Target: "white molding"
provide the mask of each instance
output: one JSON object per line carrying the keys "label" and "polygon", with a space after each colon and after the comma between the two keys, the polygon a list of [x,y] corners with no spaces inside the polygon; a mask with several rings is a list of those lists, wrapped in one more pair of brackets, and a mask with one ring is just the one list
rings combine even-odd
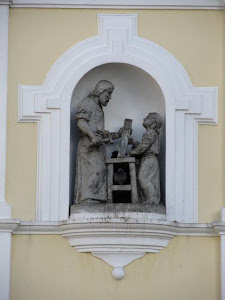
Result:
{"label": "white molding", "polygon": [[158,45],[150,41],[137,37],[137,15],[98,15],[99,35],[88,39],[74,46],[59,58],[48,73],[42,86],[19,86],[18,113],[18,121],[23,122],[38,122],[38,164],[36,205],[37,203],[37,221],[55,221],[68,219],[69,203],[69,155],[70,133],[70,106],[71,98],[74,88],[83,75],[95,67],[110,62],[131,64],[140,68],[152,76],[159,84],[164,94],[166,105],[166,132],[170,138],[166,140],[166,186],[167,220],[191,223],[198,221],[198,137],[198,123],[217,124],[217,88],[198,88],[193,86],[185,70],[175,57]]}
{"label": "white molding", "polygon": [[[80,226],[85,228],[87,226],[93,227],[98,227],[102,231],[107,231],[109,226],[117,228],[125,229],[131,226],[138,226],[141,232],[145,226],[150,226],[156,230],[162,228],[163,226],[167,226],[175,236],[202,236],[200,237],[209,236],[219,236],[219,234],[215,227],[218,223],[205,223],[189,224],[173,222],[163,221],[164,220],[145,223],[147,222],[139,223],[141,222],[131,223],[125,221],[121,222],[121,220],[111,218],[111,222],[107,221],[107,224],[110,223],[110,225],[106,225],[106,223],[102,221],[101,222],[97,220],[95,221],[85,220],[83,217],[83,220],[73,220],[54,222],[48,222],[26,221],[20,221],[19,225],[13,232],[13,234],[18,234],[51,235],[53,234],[60,235],[65,233],[65,231],[75,228],[79,231]],[[88,223],[88,225],[85,224]]]}
{"label": "white molding", "polygon": [[9,9],[9,5],[1,5],[0,8],[0,219],[5,219],[11,218],[11,206],[5,202],[5,191],[6,169],[6,139],[7,105],[7,84],[8,62],[8,27]]}
{"label": "white molding", "polygon": [[40,235],[60,235],[62,232],[61,228],[62,222],[45,222],[25,221],[21,221],[19,226],[17,227],[13,233],[14,234],[20,234],[25,235],[23,234],[30,235]]}
{"label": "white molding", "polygon": [[20,222],[20,220],[14,219],[0,219],[0,232],[3,233],[3,232],[6,233],[11,233],[19,226]]}
{"label": "white molding", "polygon": [[15,0],[7,1],[3,0],[3,3],[7,3],[11,4],[11,7],[24,7],[47,8],[92,8],[96,9],[101,8],[124,9],[224,9],[224,0],[161,0],[105,0],[53,0]]}
{"label": "white molding", "polygon": [[6,4],[8,6],[12,4],[12,1],[10,0],[0,0],[0,6],[3,5],[5,6]]}

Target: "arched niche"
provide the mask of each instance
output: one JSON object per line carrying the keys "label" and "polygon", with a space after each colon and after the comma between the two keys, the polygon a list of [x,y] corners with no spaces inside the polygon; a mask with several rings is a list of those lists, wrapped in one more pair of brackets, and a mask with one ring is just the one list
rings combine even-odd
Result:
{"label": "arched niche", "polygon": [[[132,135],[134,139],[140,141],[145,130],[142,124],[142,120],[150,112],[157,112],[163,117],[164,123],[160,133],[161,145],[161,149],[159,157],[161,189],[161,201],[165,204],[165,176],[166,132],[166,119],[165,102],[163,94],[158,84],[150,75],[139,68],[128,64],[118,63],[109,63],[97,67],[91,70],[83,76],[77,84],[73,92],[71,103],[70,142],[70,203],[73,204],[74,194],[74,188],[76,164],[76,157],[77,147],[80,136],[80,132],[76,125],[76,119],[75,115],[77,106],[80,101],[92,92],[97,82],[103,79],[109,80],[115,87],[111,100],[108,105],[104,108],[105,120],[105,128],[111,132],[116,132],[119,128],[123,126],[124,119],[128,118],[133,120],[132,125],[133,131]],[[111,157],[111,153],[115,150],[118,150],[119,140],[115,140],[113,145],[106,145],[107,157]]]}
{"label": "arched niche", "polygon": [[59,58],[48,73],[42,86],[19,86],[18,121],[23,122],[38,122],[38,141],[36,207],[36,221],[51,221],[68,220],[69,216],[70,150],[70,110],[73,91],[83,76],[96,67],[110,63],[121,63],[131,65],[144,71],[155,80],[160,87],[164,96],[166,108],[166,199],[166,220],[171,221],[194,223],[198,221],[198,124],[217,124],[217,88],[209,87],[193,87],[188,74],[176,58],[163,48],[153,42],[137,37],[137,15],[106,15],[98,15],[98,22],[99,32],[98,36],[93,37],[75,45]]}

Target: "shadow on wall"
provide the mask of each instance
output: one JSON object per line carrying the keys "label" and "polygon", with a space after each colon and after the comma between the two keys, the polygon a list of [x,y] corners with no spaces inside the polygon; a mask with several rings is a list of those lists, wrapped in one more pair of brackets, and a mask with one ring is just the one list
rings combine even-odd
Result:
{"label": "shadow on wall", "polygon": [[[132,65],[116,63],[111,63],[96,67],[83,76],[75,88],[72,96],[71,105],[70,138],[70,205],[73,204],[76,167],[76,156],[77,148],[80,137],[80,131],[77,127],[77,123],[75,118],[77,105],[81,100],[89,95],[94,89],[97,82],[104,79],[112,82],[115,87],[112,98],[108,104],[104,109],[105,117],[105,129],[111,132],[117,131],[123,125],[125,117],[133,120],[132,126],[133,130],[132,137],[136,140],[140,141],[145,130],[142,125],[143,118],[150,112],[157,112],[164,118],[164,124],[161,130],[160,141],[161,139],[161,149],[159,157],[161,190],[161,201],[165,204],[165,193],[166,139],[166,121],[165,102],[163,94],[157,82],[148,74],[142,70]],[[115,141],[113,145],[107,145],[107,156],[110,157],[112,152],[118,149],[118,145],[119,141]]]}

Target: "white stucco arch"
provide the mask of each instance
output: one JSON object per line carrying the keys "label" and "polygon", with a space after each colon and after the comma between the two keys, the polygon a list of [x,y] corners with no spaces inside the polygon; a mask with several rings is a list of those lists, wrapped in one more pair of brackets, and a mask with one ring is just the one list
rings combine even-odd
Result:
{"label": "white stucco arch", "polygon": [[167,51],[153,42],[137,37],[137,15],[98,15],[99,34],[74,46],[59,58],[48,73],[42,86],[19,86],[19,108],[18,119],[22,122],[38,122],[39,126],[38,135],[38,159],[37,192],[36,198],[37,208],[36,219],[40,221],[48,221],[67,220],[69,207],[69,154],[70,132],[70,103],[73,91],[79,80],[90,70],[100,65],[113,62],[130,64],[142,69],[153,77],[162,89],[166,104],[166,188],[167,220],[192,223],[197,221],[198,188],[197,123],[217,124],[217,88],[197,88],[193,86],[186,72],[180,63]]}

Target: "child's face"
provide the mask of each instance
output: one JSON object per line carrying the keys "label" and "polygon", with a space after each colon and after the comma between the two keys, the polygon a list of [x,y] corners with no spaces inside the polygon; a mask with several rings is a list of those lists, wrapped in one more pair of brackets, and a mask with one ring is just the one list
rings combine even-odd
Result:
{"label": "child's face", "polygon": [[152,124],[155,123],[155,120],[148,115],[147,117],[143,119],[143,126],[146,128],[151,127]]}

